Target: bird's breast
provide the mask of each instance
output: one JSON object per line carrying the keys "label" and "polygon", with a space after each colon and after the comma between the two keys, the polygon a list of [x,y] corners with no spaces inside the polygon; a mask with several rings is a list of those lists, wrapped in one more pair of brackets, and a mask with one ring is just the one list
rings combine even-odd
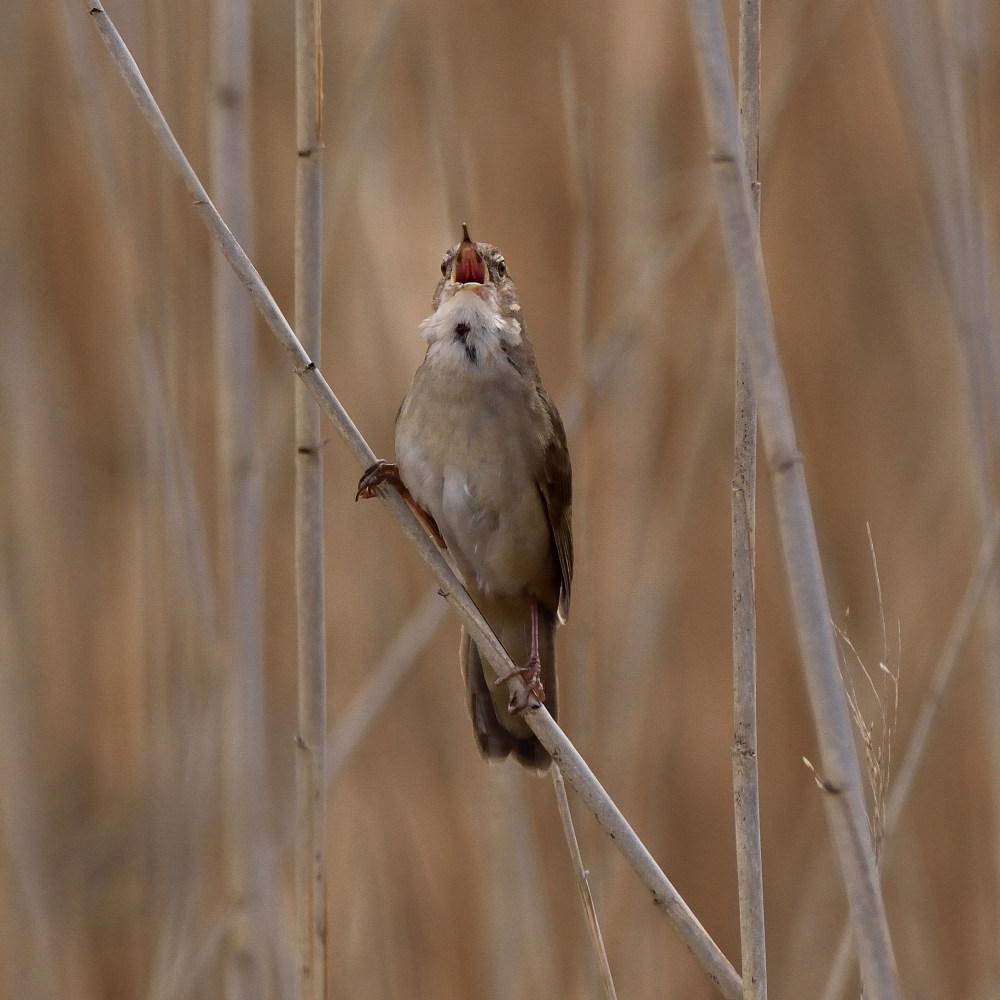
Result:
{"label": "bird's breast", "polygon": [[548,591],[555,573],[551,532],[544,505],[536,484],[543,456],[542,442],[537,432],[533,386],[518,377],[491,381],[481,378],[471,381],[439,377],[425,366],[419,370],[401,408],[396,427],[396,457],[401,478],[417,502],[434,517],[451,554],[467,582],[495,595]]}

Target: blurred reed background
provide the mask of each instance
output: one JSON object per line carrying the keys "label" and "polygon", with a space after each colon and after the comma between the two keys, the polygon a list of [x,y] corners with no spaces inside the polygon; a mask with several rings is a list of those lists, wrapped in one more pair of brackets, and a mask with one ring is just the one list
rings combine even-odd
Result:
{"label": "blurred reed background", "polygon": [[[561,633],[561,722],[706,928],[736,965],[740,957],[732,808],[729,520],[733,316],[684,3],[329,4],[324,12],[326,215],[324,374],[377,453],[391,456],[393,415],[423,351],[416,324],[427,314],[441,256],[466,220],[474,237],[500,245],[516,279],[543,376],[572,428],[577,563],[570,623]],[[0,998],[218,997],[225,929],[222,631],[216,462],[217,380],[211,330],[211,245],[77,2],[8,5],[0,38],[0,513]],[[884,646],[900,684],[888,776],[902,758],[974,567],[993,505],[997,405],[995,255],[1000,135],[1000,17],[989,1],[776,0],[763,6],[762,234],[772,299],[836,619],[876,679]],[[326,448],[329,711],[333,728],[414,613],[429,638],[332,780],[328,799],[330,997],[595,997],[598,989],[550,784],[478,759],[457,667],[458,627],[384,510],[352,501],[359,472],[335,435]],[[884,883],[904,992],[909,997],[998,997],[998,662],[988,654],[996,613],[986,594],[942,699],[916,785],[886,850]],[[817,787],[801,758],[817,756],[787,608],[764,469],[758,520],[760,770],[769,969],[773,997],[821,995],[846,912]],[[265,765],[253,808],[261,996],[293,995],[292,856],[296,633],[292,569],[293,381],[287,357],[262,327],[245,349],[255,358],[255,476],[261,491],[262,721],[238,736]],[[252,4],[251,258],[291,318],[295,152],[292,5],[259,0]],[[620,997],[709,997],[714,990],[583,808],[576,818]],[[206,4],[108,1],[108,9],[210,193],[227,181],[207,176],[211,59]],[[852,653],[846,667],[877,738],[880,709]],[[884,604],[880,603],[865,524],[870,524]]]}

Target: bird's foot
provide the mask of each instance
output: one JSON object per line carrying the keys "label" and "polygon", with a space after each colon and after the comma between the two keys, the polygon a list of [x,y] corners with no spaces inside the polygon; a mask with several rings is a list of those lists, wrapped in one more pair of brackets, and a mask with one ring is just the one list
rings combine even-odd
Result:
{"label": "bird's foot", "polygon": [[400,494],[431,536],[442,549],[448,549],[434,518],[415,501],[400,477],[397,465],[380,458],[364,472],[359,482],[355,500],[376,498],[378,488],[385,483],[392,485]]}
{"label": "bird's foot", "polygon": [[495,681],[495,685],[499,686],[507,682],[516,676],[520,676],[524,682],[525,686],[523,690],[512,695],[508,707],[509,714],[518,714],[529,707],[529,696],[533,695],[540,702],[545,702],[545,692],[540,678],[541,670],[541,664],[537,653],[533,653],[525,665],[513,668]]}
{"label": "bird's foot", "polygon": [[378,487],[387,482],[394,486],[402,491],[403,486],[396,464],[380,459],[367,469],[360,479],[355,499],[371,499],[377,496]]}

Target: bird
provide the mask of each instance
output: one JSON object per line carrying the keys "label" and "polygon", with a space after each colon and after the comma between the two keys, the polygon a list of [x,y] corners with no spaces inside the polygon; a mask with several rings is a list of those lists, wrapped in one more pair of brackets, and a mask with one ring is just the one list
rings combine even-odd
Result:
{"label": "bird", "polygon": [[[397,412],[394,435],[396,463],[378,460],[362,476],[355,499],[373,497],[385,481],[397,487],[458,571],[469,593],[516,666],[498,679],[463,625],[458,653],[479,752],[490,762],[512,757],[529,770],[544,774],[551,758],[522,716],[533,694],[556,718],[558,702],[554,632],[568,617],[573,568],[571,463],[565,430],[556,406],[543,388],[514,283],[502,253],[493,244],[473,242],[464,223],[461,240],[444,254],[430,314],[419,326],[428,349]],[[526,682],[523,693],[506,698],[505,684],[516,674]]]}

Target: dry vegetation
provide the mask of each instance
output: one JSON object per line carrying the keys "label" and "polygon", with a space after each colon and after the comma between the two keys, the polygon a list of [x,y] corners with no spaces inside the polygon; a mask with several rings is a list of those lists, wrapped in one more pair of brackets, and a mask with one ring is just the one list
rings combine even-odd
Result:
{"label": "dry vegetation", "polygon": [[[325,11],[326,224],[324,374],[378,454],[391,454],[393,414],[423,351],[416,327],[427,311],[440,256],[466,220],[474,236],[501,246],[516,278],[544,377],[572,426],[577,564],[570,624],[561,634],[562,724],[709,932],[736,965],[740,952],[732,805],[729,520],[733,304],[718,232],[685,4],[414,3]],[[224,889],[220,548],[210,243],[89,26],[81,3],[10,5],[0,39],[0,532],[0,998],[219,997],[228,900]],[[985,0],[929,7],[926,28],[947,72],[918,59],[908,84],[896,2],[781,0],[763,11],[762,231],[772,302],[834,610],[861,662],[878,665],[887,624],[899,687],[892,755],[900,763],[976,563],[994,496],[998,382],[994,236],[1000,144],[1000,18]],[[600,991],[550,783],[480,761],[462,701],[455,620],[445,615],[333,779],[328,802],[330,997],[596,997]],[[943,695],[912,795],[886,845],[883,879],[904,995],[912,998],[998,996],[998,665],[991,652],[989,589]],[[846,910],[817,787],[801,758],[818,759],[784,589],[765,473],[758,508],[759,740],[769,980],[773,997],[819,996],[837,948]],[[293,384],[287,357],[262,328],[248,348],[256,362],[256,472],[263,495],[261,720],[240,737],[266,769],[251,811],[262,995],[291,997],[294,976],[293,842],[296,637],[292,558]],[[334,436],[325,450],[329,712],[332,727],[433,587],[381,507],[352,502],[359,469]],[[257,0],[253,12],[251,258],[291,317],[295,156],[293,33],[290,5]],[[578,831],[619,996],[713,997],[711,986],[613,849],[578,808]],[[108,8],[210,193],[228,180],[208,177],[209,26],[202,3],[108,2]],[[567,129],[566,80],[589,112],[592,185],[581,187],[571,152],[588,133]],[[856,677],[859,714],[870,723],[879,710]],[[950,81],[951,118],[934,113],[942,78]],[[877,553],[882,606],[873,576],[866,521]]]}

